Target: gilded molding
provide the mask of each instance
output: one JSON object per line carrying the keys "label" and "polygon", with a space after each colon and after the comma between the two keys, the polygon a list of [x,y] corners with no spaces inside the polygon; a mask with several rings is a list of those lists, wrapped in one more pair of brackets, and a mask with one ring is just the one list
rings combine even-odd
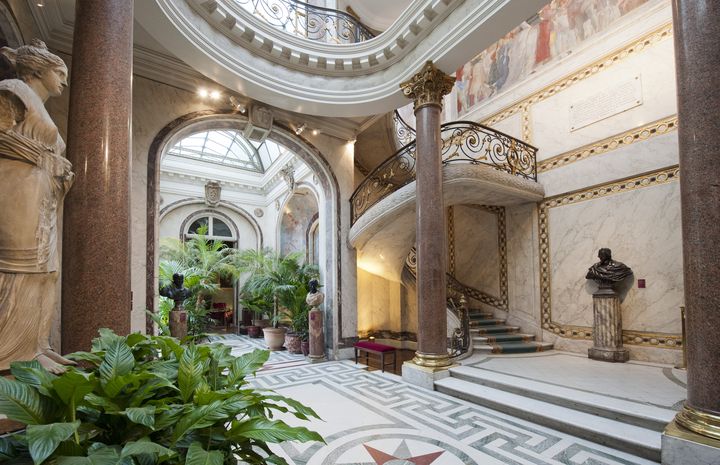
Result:
{"label": "gilded molding", "polygon": [[566,76],[520,101],[505,108],[485,119],[482,124],[491,126],[521,111],[525,108],[529,108],[532,104],[540,102],[566,89],[574,84],[602,71],[632,55],[635,55],[646,48],[673,36],[672,23],[666,23],[629,44],[606,55],[600,59],[581,69]]}
{"label": "gilded molding", "polygon": [[676,415],[675,420],[679,425],[687,429],[703,436],[717,440],[720,440],[720,416],[711,414],[692,407],[685,402],[681,411]]}
{"label": "gilded molding", "polygon": [[416,352],[416,354],[412,361],[416,365],[430,369],[434,370],[441,369],[446,369],[450,367],[453,363],[450,358],[448,354],[427,354]]}
{"label": "gilded molding", "polygon": [[[563,325],[552,320],[551,292],[551,259],[549,223],[549,210],[556,207],[570,205],[594,199],[676,181],[679,177],[679,167],[676,165],[633,177],[594,186],[548,198],[539,203],[538,212],[539,236],[541,315],[541,324],[543,329],[552,332],[561,337],[573,339],[592,339],[592,328],[584,326]],[[674,349],[682,349],[682,335],[653,333],[630,330],[623,330],[623,344]]]}
{"label": "gilded molding", "polygon": [[572,163],[578,161],[615,150],[626,146],[677,130],[678,124],[678,115],[673,115],[610,137],[555,156],[539,162],[537,166],[538,173],[546,172]]}
{"label": "gilded molding", "polygon": [[525,142],[531,144],[533,136],[532,129],[531,118],[530,105],[523,105],[521,109],[522,139]]}
{"label": "gilded molding", "polygon": [[453,275],[455,274],[455,251],[454,228],[454,210],[453,206],[449,206],[447,210],[447,232],[448,254],[448,272]]}
{"label": "gilded molding", "polygon": [[419,73],[413,76],[411,79],[400,84],[403,94],[414,101],[414,110],[416,111],[423,107],[431,105],[442,108],[443,96],[449,94],[452,90],[456,80],[442,71],[435,67],[432,61],[427,61]]}

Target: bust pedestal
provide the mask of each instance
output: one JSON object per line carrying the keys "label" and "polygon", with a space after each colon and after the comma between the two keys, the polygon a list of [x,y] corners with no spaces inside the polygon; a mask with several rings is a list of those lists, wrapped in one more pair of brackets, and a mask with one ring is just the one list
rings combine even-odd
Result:
{"label": "bust pedestal", "polygon": [[588,350],[588,357],[592,359],[611,362],[627,362],[629,358],[629,351],[623,348],[622,337],[622,318],[619,298],[616,292],[608,285],[601,285],[597,292],[593,294],[593,307],[594,319],[593,330],[594,346]]}
{"label": "bust pedestal", "polygon": [[187,313],[182,306],[177,306],[169,313],[169,324],[171,336],[182,340],[182,339],[186,337],[188,332],[188,328]]}
{"label": "bust pedestal", "polygon": [[320,362],[326,360],[324,350],[324,316],[323,311],[316,307],[313,307],[309,314],[309,355],[308,357],[311,362]]}

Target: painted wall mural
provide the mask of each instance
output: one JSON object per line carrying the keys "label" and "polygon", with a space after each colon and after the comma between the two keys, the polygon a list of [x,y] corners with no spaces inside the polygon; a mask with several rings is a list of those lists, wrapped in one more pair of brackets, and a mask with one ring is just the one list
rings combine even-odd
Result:
{"label": "painted wall mural", "polygon": [[282,213],[282,218],[280,224],[280,254],[285,255],[291,252],[300,251],[307,254],[307,233],[310,226],[318,213],[318,206],[314,196],[308,190],[300,189],[288,200]]}
{"label": "painted wall mural", "polygon": [[543,66],[556,59],[562,58],[587,39],[605,30],[624,15],[646,3],[656,3],[656,0],[553,0],[539,12],[532,24],[523,23],[456,71],[457,114],[462,115],[481,102],[497,94],[507,87],[522,80]]}

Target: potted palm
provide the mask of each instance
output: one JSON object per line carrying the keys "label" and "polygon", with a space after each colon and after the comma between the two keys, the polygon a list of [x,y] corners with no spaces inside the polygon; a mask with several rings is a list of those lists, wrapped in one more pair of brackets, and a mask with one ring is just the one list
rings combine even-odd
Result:
{"label": "potted palm", "polygon": [[281,350],[285,339],[286,328],[280,326],[280,322],[289,319],[292,323],[292,317],[299,308],[297,303],[301,294],[304,302],[304,296],[307,292],[307,282],[318,275],[317,266],[301,263],[302,253],[298,252],[281,256],[271,249],[267,248],[259,251],[253,250],[245,251],[239,254],[237,263],[239,269],[247,272],[248,276],[242,288],[243,294],[252,295],[263,295],[272,297],[272,327],[263,328],[264,336],[270,350]]}

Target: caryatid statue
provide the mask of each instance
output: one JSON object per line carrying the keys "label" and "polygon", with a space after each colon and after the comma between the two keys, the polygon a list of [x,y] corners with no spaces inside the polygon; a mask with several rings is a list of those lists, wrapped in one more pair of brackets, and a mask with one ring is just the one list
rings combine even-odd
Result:
{"label": "caryatid statue", "polygon": [[0,353],[0,369],[7,369],[12,361],[35,359],[52,373],[65,372],[63,365],[74,363],[51,350],[49,342],[51,326],[57,308],[57,290],[59,269],[58,244],[58,210],[74,178],[69,161],[63,156],[65,144],[44,105],[47,98],[59,96],[67,85],[68,70],[62,59],[50,52],[42,41],[35,39],[28,44],[14,49],[2,47],[0,54],[14,78],[0,81]]}

